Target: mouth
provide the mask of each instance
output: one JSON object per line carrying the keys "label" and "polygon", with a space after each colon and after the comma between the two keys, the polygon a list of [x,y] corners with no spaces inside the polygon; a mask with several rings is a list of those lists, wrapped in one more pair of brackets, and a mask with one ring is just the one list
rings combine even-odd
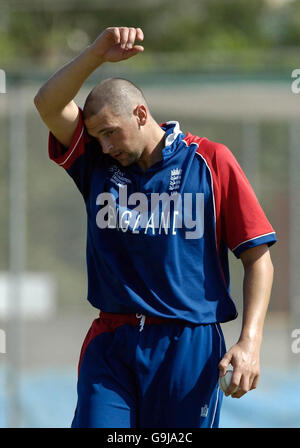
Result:
{"label": "mouth", "polygon": [[117,153],[112,156],[113,158],[118,160],[119,159],[121,158],[123,153],[122,152],[118,152],[120,153]]}

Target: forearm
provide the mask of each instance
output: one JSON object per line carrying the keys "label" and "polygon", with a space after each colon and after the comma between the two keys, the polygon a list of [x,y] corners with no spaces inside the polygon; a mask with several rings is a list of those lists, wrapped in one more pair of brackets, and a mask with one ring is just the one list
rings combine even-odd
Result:
{"label": "forearm", "polygon": [[220,375],[224,376],[230,362],[234,370],[230,386],[226,392],[226,395],[231,395],[235,398],[239,398],[252,389],[256,388],[260,372],[260,363],[259,358],[263,332],[264,323],[270,299],[271,291],[273,280],[273,266],[267,245],[257,246],[242,253],[241,257],[244,267],[243,298],[243,317],[241,334],[238,341],[225,355],[219,363]]}
{"label": "forearm", "polygon": [[94,70],[102,64],[101,60],[94,55],[90,50],[88,46],[82,53],[60,69],[40,88],[35,98],[35,103],[41,115],[50,115],[60,111],[71,102],[78,92],[85,81]]}
{"label": "forearm", "polygon": [[134,44],[136,39],[142,41],[144,37],[142,30],[139,28],[117,27],[109,27],[102,32],[91,45],[90,45],[75,58],[55,73],[39,90],[34,99],[34,103],[42,119],[48,128],[64,147],[68,148],[71,143],[80,118],[80,111],[73,99],[85,81],[93,71],[105,62],[119,62],[136,55],[144,50],[142,46]]}
{"label": "forearm", "polygon": [[264,255],[256,259],[245,262],[244,265],[243,300],[243,319],[240,340],[248,341],[253,341],[260,347],[262,339],[264,323],[270,299],[271,291],[273,280],[273,267],[268,250]]}

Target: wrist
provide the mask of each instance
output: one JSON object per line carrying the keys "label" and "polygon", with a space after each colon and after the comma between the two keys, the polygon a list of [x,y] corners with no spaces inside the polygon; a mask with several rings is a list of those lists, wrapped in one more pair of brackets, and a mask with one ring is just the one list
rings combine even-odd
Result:
{"label": "wrist", "polygon": [[260,346],[262,342],[262,330],[252,329],[247,328],[243,328],[240,335],[239,341],[245,341],[245,342],[258,344]]}
{"label": "wrist", "polygon": [[96,67],[100,66],[101,65],[105,62],[104,58],[99,55],[95,50],[93,46],[93,44],[92,44],[87,47],[86,48],[83,53],[84,53],[85,57],[89,60],[90,64]]}
{"label": "wrist", "polygon": [[93,71],[105,62],[99,55],[97,55],[93,49],[92,45],[90,45],[84,49],[80,56],[85,59],[85,63],[90,70]]}

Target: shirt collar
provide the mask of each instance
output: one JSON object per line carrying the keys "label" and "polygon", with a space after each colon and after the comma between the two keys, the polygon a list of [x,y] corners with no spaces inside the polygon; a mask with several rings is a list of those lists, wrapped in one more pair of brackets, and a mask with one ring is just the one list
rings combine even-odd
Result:
{"label": "shirt collar", "polygon": [[162,155],[164,160],[170,157],[172,154],[176,149],[178,145],[181,141],[183,139],[184,135],[180,129],[180,127],[179,122],[175,121],[169,121],[160,125],[161,127],[165,132],[165,146],[162,151]]}
{"label": "shirt collar", "polygon": [[[147,170],[147,172],[157,171],[163,166],[164,162],[172,156],[176,151],[179,147],[181,142],[185,135],[180,129],[179,122],[175,121],[169,121],[164,123],[160,124],[160,126],[165,132],[165,145],[162,151],[162,160],[158,161]],[[145,173],[139,166],[136,162],[126,168],[129,170],[139,173]]]}

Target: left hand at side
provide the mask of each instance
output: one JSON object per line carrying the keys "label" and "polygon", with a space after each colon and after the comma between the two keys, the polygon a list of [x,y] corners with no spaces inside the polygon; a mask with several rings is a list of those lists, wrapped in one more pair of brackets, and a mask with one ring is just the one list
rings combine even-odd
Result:
{"label": "left hand at side", "polygon": [[[230,364],[233,366],[233,373],[231,383],[225,394],[227,396],[231,395],[234,398],[240,398],[249,391],[255,389],[257,386],[260,373],[259,356],[259,351],[260,347],[256,341],[243,340],[239,340],[223,357],[219,364],[220,376],[224,376]],[[237,386],[239,389],[234,393],[233,393]]]}

